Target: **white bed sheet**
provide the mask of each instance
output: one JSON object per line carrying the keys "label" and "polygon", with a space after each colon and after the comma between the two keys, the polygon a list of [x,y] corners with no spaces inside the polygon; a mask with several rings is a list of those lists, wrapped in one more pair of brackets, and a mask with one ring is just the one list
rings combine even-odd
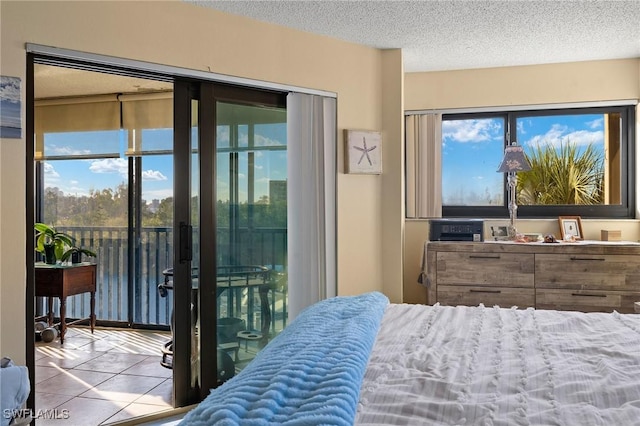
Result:
{"label": "white bed sheet", "polygon": [[369,362],[362,386],[356,424],[461,425],[590,425],[616,426],[640,425],[640,315],[611,313],[591,313],[506,309],[495,307],[451,307],[390,304],[387,308]]}

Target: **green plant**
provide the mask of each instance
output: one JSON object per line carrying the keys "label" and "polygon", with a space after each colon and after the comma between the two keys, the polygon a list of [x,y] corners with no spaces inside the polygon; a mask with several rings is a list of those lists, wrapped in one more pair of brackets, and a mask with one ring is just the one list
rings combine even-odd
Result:
{"label": "green plant", "polygon": [[[36,237],[37,237],[35,250],[45,256],[45,263],[54,263],[58,260],[61,260],[66,248],[74,246],[75,242],[73,237],[63,232],[59,232],[52,226],[42,223],[35,223],[34,228],[37,232]],[[51,252],[53,255],[53,259],[51,259]]]}
{"label": "green plant", "polygon": [[98,256],[95,252],[89,249],[77,246],[75,238],[68,234],[63,232],[59,232],[52,226],[42,223],[35,223],[34,228],[37,232],[36,251],[43,254],[45,258],[45,262],[53,264],[58,260],[62,261],[66,261],[77,256],[80,258],[83,254],[87,256],[94,257]]}
{"label": "green plant", "polygon": [[577,145],[567,142],[560,145],[558,149],[551,145],[539,146],[527,157],[531,165],[531,171],[518,173],[517,189],[518,204],[524,205],[577,204],[587,205],[602,204],[603,199],[604,163],[603,155],[597,152],[593,145],[588,145],[584,150],[580,150]]}
{"label": "green plant", "polygon": [[[75,246],[73,246],[66,250],[62,255],[61,259],[63,262],[68,260],[68,259],[73,257],[74,255],[84,255],[92,257],[96,257],[97,255],[95,252],[88,249]],[[76,263],[78,262],[73,262]],[[79,256],[78,257],[79,260]]]}

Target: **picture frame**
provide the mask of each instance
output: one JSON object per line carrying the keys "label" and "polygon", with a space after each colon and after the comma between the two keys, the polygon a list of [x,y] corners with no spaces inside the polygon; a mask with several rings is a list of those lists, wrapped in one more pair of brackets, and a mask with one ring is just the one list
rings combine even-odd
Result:
{"label": "picture frame", "polygon": [[509,240],[508,231],[508,227],[506,226],[492,226],[490,227],[492,240],[497,241],[507,241]]}
{"label": "picture frame", "polygon": [[561,240],[583,240],[584,238],[580,216],[558,216],[560,230]]}
{"label": "picture frame", "polygon": [[21,79],[18,77],[4,76],[0,76],[0,138],[5,138],[20,139],[22,135],[21,111],[22,107],[21,92]]}
{"label": "picture frame", "polygon": [[351,130],[347,129],[345,132],[345,152],[346,173],[353,174],[382,174],[382,138],[380,132],[363,130]]}

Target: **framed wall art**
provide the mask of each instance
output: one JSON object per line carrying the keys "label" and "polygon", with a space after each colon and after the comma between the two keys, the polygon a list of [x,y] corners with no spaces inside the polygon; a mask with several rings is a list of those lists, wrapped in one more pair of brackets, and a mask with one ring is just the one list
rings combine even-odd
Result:
{"label": "framed wall art", "polygon": [[583,235],[581,220],[580,216],[559,216],[559,225],[560,229],[561,239],[565,241],[578,240],[583,240],[584,236]]}
{"label": "framed wall art", "polygon": [[12,138],[17,139],[21,138],[22,133],[21,114],[21,108],[22,104],[21,97],[21,81],[19,77],[0,76],[0,138]]}
{"label": "framed wall art", "polygon": [[346,172],[352,174],[382,174],[382,140],[380,132],[361,130],[345,130],[345,141],[346,153],[345,158],[346,168]]}

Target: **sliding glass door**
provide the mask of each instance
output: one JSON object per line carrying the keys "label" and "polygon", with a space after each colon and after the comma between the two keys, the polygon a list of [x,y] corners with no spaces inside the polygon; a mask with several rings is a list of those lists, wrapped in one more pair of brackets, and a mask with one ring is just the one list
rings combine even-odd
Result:
{"label": "sliding glass door", "polygon": [[[147,64],[132,64],[131,70],[113,57],[114,65],[80,64],[53,56],[28,54],[27,133],[36,142],[27,148],[28,170],[34,174],[33,185],[27,185],[28,253],[33,250],[31,220],[44,221],[77,233],[78,243],[97,251],[99,301],[95,310],[102,325],[134,326],[164,329],[172,324],[173,345],[158,347],[158,361],[173,367],[173,404],[180,407],[202,400],[210,390],[236,374],[306,306],[322,298],[335,295],[335,167],[336,118],[335,99],[271,89],[257,89],[191,79],[181,79],[161,71],[148,73]],[[35,298],[33,256],[27,256],[27,297]],[[71,302],[74,316],[84,316],[87,302],[79,296]],[[27,334],[33,336],[35,309],[27,307]],[[34,371],[34,341],[27,338],[28,366]],[[96,72],[100,75],[90,85],[61,83],[80,82]],[[170,293],[157,288],[166,279],[174,284]],[[165,363],[164,351],[171,348],[173,357]],[[289,293],[288,277],[298,284]],[[112,91],[103,93],[103,84]],[[89,86],[95,93],[83,92]]]}
{"label": "sliding glass door", "polygon": [[216,84],[177,82],[175,92],[175,210],[174,232],[176,236],[174,262],[175,325],[174,334],[174,393],[176,406],[185,405],[203,399],[212,388],[229,379],[248,364],[258,351],[286,325],[287,311],[287,180],[287,136],[285,95]]}

